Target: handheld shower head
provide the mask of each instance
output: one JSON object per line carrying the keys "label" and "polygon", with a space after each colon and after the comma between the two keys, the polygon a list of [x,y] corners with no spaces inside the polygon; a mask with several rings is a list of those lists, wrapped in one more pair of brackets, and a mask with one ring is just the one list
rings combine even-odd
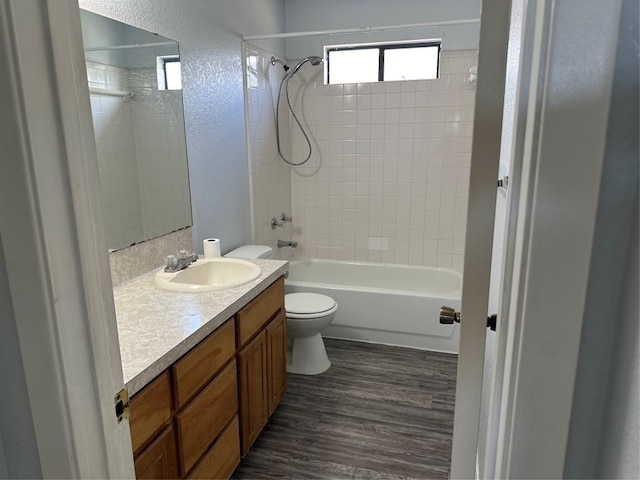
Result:
{"label": "handheld shower head", "polygon": [[[306,61],[315,66],[319,65],[324,60],[318,56],[309,56],[300,61],[294,68],[290,69],[280,60],[273,57],[271,59],[271,64],[274,65],[278,62],[283,63],[286,72],[280,83],[276,105],[276,141],[278,154],[283,161],[289,165],[296,167],[303,165],[311,158],[312,152],[311,140],[309,138],[295,112],[289,96],[289,82]],[[286,100],[291,116],[299,128],[308,146],[308,154],[305,159],[300,162],[294,162],[287,159],[283,154],[281,149],[280,130],[279,112],[280,100],[284,89]]]}
{"label": "handheld shower head", "polygon": [[321,57],[317,56],[309,56],[300,61],[292,70],[291,72],[291,76],[292,76],[301,68],[304,63],[308,62],[315,66],[319,65],[323,60]]}

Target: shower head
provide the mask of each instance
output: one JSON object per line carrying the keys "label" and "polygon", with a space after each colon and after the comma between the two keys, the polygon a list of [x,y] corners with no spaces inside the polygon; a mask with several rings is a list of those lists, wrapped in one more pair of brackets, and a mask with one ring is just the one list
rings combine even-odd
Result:
{"label": "shower head", "polygon": [[300,61],[292,70],[290,74],[292,76],[301,68],[304,63],[308,62],[315,66],[319,65],[323,60],[321,57],[317,56],[309,56]]}

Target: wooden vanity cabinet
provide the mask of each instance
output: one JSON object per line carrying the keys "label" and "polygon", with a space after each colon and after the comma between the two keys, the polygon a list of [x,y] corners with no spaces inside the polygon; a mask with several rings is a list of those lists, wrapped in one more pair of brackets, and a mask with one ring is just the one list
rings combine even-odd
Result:
{"label": "wooden vanity cabinet", "polygon": [[237,313],[237,326],[239,386],[240,410],[241,452],[244,457],[254,442],[282,397],[286,389],[286,315],[284,309],[284,280],[281,278],[269,287],[260,297]]}
{"label": "wooden vanity cabinet", "polygon": [[132,398],[130,406],[130,423],[136,478],[183,478],[214,474],[219,478],[226,478],[231,474],[240,461],[239,433],[233,434],[233,428],[238,429],[238,397],[235,338],[235,320],[231,319],[203,340]]}
{"label": "wooden vanity cabinet", "polygon": [[246,454],[268,420],[268,402],[267,379],[266,333],[263,331],[238,353],[240,394],[241,440],[241,449],[242,457]]}
{"label": "wooden vanity cabinet", "polygon": [[144,388],[133,396],[130,403],[130,425],[136,478],[229,478],[260,432],[286,390],[286,317],[284,313],[284,281],[281,277],[233,317],[203,340]]}
{"label": "wooden vanity cabinet", "polygon": [[141,479],[152,478],[164,479],[177,477],[178,473],[175,438],[171,420],[172,412],[171,389],[169,374],[165,371],[140,392],[131,399],[130,406],[130,430],[134,455],[134,466],[137,478]]}
{"label": "wooden vanity cabinet", "polygon": [[135,457],[134,466],[137,479],[173,479],[178,478],[178,467],[175,443],[174,429],[169,424],[150,444]]}
{"label": "wooden vanity cabinet", "polygon": [[266,335],[267,349],[268,414],[270,417],[286,392],[287,384],[286,355],[286,314],[284,309],[281,309],[273,320],[268,325],[265,330]]}

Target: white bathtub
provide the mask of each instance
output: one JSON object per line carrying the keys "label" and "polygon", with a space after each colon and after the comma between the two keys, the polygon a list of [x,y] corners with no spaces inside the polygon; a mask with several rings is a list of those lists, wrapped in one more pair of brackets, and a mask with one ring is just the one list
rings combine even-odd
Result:
{"label": "white bathtub", "polygon": [[448,269],[362,262],[309,259],[290,260],[288,279],[285,283],[286,293],[309,292],[324,294],[333,297],[339,305],[334,321],[322,334],[328,337],[342,338],[405,346],[441,352],[458,353],[459,337],[459,325],[440,325],[438,312],[443,304],[460,309],[462,279],[460,273]]}

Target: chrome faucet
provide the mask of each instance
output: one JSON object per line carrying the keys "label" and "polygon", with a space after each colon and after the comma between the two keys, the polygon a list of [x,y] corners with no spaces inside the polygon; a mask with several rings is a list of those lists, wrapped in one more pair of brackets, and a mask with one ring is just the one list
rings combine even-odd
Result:
{"label": "chrome faucet", "polygon": [[277,242],[277,246],[278,248],[287,247],[297,248],[298,243],[296,242],[298,241],[290,241],[278,240]]}
{"label": "chrome faucet", "polygon": [[187,268],[190,264],[194,262],[198,259],[198,255],[194,252],[190,254],[185,250],[181,250],[178,252],[178,256],[172,255],[168,255],[166,258],[166,265],[164,271],[168,273],[173,273]]}

